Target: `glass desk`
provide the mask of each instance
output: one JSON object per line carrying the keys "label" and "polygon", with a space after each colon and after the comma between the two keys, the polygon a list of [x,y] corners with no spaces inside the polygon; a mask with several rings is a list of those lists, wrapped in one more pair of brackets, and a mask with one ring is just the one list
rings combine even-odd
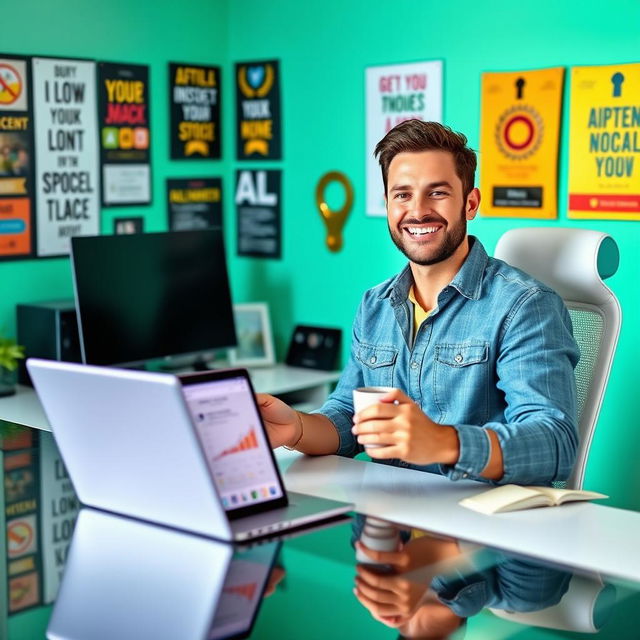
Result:
{"label": "glass desk", "polygon": [[86,508],[80,509],[50,434],[4,423],[0,423],[1,454],[4,472],[2,553],[0,557],[0,639],[31,640],[50,638],[104,639],[203,640],[233,637],[272,638],[435,638],[504,639],[595,638],[623,640],[640,638],[640,583],[575,571],[571,567],[552,564],[356,514],[351,517],[248,546],[232,546],[206,538]]}

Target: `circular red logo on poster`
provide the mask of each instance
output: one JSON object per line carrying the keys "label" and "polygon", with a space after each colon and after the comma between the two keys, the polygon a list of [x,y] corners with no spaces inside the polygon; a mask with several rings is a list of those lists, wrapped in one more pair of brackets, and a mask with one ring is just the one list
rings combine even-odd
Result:
{"label": "circular red logo on poster", "polygon": [[22,93],[23,83],[22,79],[18,71],[11,65],[4,63],[0,63],[0,105],[8,106],[16,102]]}
{"label": "circular red logo on poster", "polygon": [[516,115],[507,122],[504,129],[505,143],[512,149],[519,151],[529,146],[533,139],[535,130],[534,125],[530,119],[524,115]]}
{"label": "circular red logo on poster", "polygon": [[7,534],[8,544],[8,556],[12,558],[20,555],[28,550],[34,539],[34,534],[33,529],[30,523],[24,520],[17,520],[8,524]]}
{"label": "circular red logo on poster", "polygon": [[496,143],[501,152],[510,159],[517,160],[525,159],[537,151],[541,143],[543,135],[543,122],[536,110],[529,106],[517,106],[509,109],[502,114],[497,123],[495,134]]}

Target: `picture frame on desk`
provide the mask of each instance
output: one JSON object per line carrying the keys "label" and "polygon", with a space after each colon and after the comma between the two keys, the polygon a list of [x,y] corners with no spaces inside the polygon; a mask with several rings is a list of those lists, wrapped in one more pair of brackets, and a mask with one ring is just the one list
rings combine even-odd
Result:
{"label": "picture frame on desk", "polygon": [[263,366],[273,366],[275,362],[275,355],[269,315],[268,303],[259,302],[259,303],[234,304],[233,307],[238,346],[230,350],[229,355],[230,363],[234,366],[256,367]]}

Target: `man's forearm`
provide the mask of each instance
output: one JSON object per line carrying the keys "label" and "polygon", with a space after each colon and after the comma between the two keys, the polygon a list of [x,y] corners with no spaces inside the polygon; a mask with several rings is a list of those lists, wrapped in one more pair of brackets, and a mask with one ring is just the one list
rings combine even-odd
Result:
{"label": "man's forearm", "polygon": [[335,454],[339,447],[339,437],[336,429],[330,419],[321,414],[309,414],[298,412],[300,430],[296,436],[296,440],[288,445],[303,453],[311,455],[318,455]]}

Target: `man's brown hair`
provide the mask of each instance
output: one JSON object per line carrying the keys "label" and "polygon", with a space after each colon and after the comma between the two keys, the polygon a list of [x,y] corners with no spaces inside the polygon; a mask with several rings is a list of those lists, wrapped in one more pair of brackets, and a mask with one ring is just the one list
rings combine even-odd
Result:
{"label": "man's brown hair", "polygon": [[477,161],[475,152],[467,146],[467,139],[463,134],[454,132],[451,128],[436,122],[430,122],[413,119],[404,122],[391,129],[377,145],[373,154],[378,158],[382,171],[385,193],[387,192],[387,180],[390,163],[397,154],[404,152],[418,152],[434,150],[450,152],[453,156],[456,172],[462,183],[463,194],[465,198],[474,187],[475,173]]}

